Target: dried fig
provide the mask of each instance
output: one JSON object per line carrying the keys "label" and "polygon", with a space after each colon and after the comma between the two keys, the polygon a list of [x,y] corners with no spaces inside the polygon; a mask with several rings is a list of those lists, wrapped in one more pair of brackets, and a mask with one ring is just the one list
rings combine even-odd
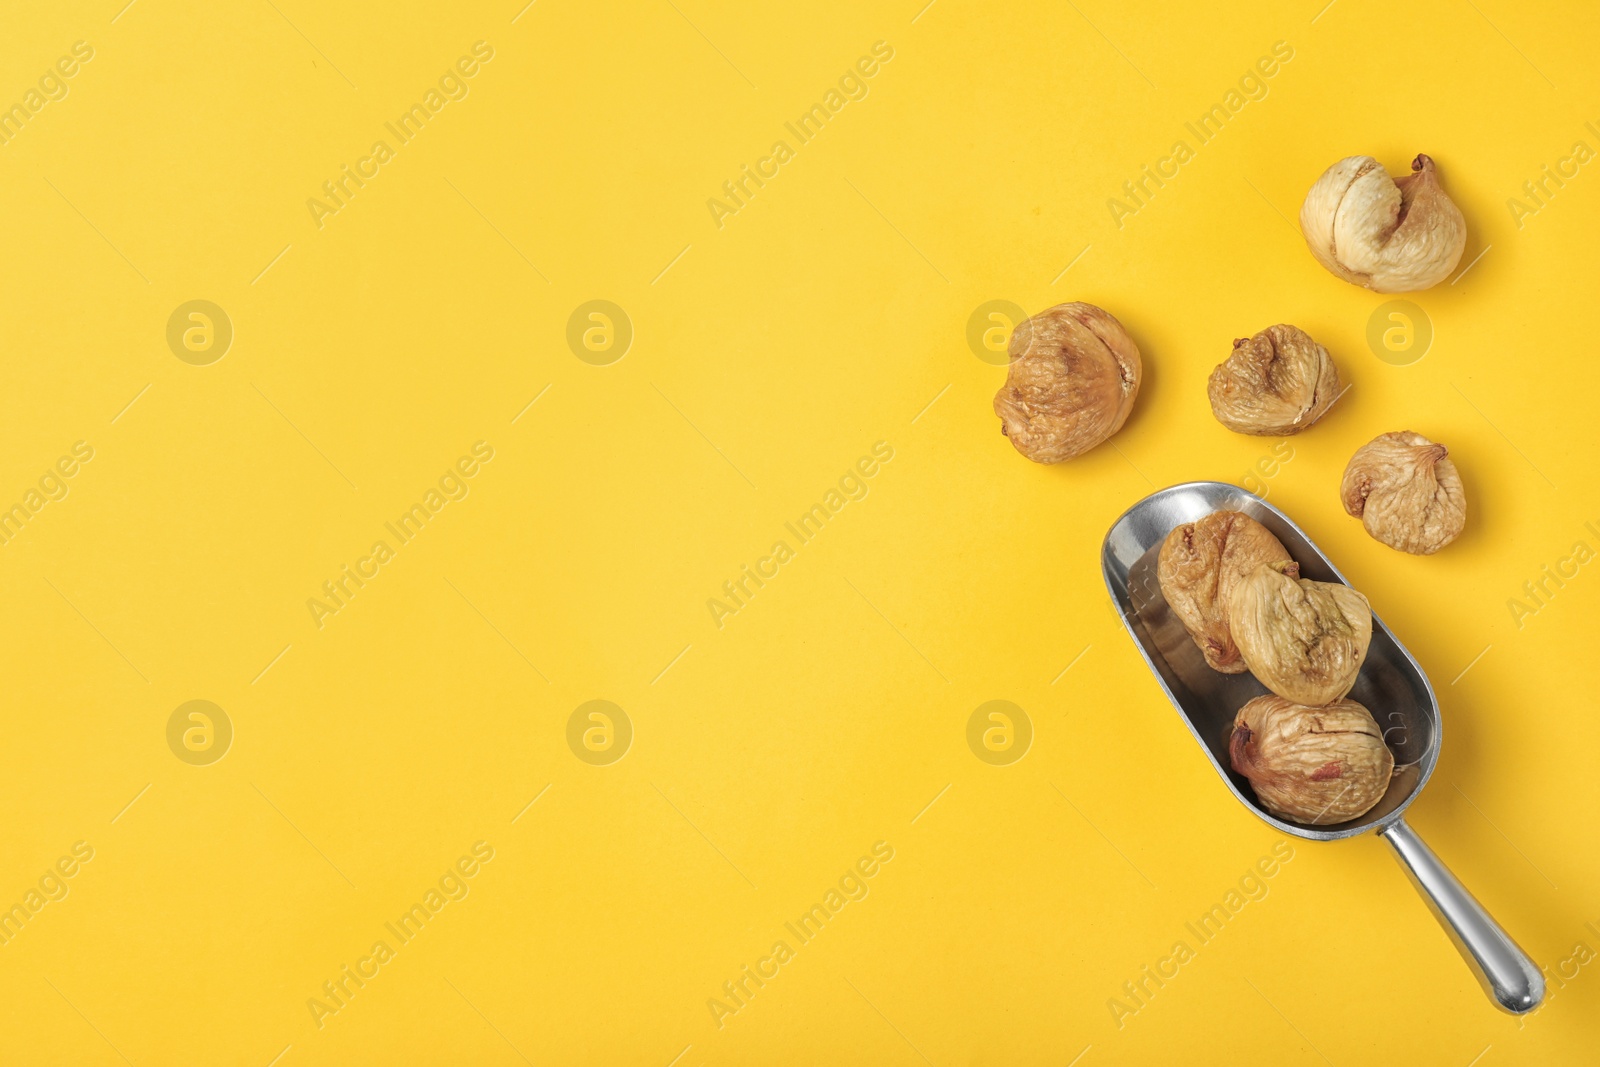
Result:
{"label": "dried fig", "polygon": [[1384,293],[1424,290],[1438,283],[1454,270],[1465,248],[1465,218],[1440,184],[1433,161],[1426,155],[1418,155],[1411,164],[1413,173],[1393,180],[1374,158],[1354,155],[1335,163],[1312,185],[1300,213],[1301,230],[1313,255],[1328,270],[1347,281]]}
{"label": "dried fig", "polygon": [[1212,669],[1233,675],[1247,670],[1230,633],[1227,614],[1230,595],[1236,583],[1263,563],[1291,560],[1288,552],[1275,536],[1257,521],[1238,511],[1219,511],[1173,529],[1160,548],[1157,572],[1161,591],[1171,610],[1181,621]]}
{"label": "dried fig", "polygon": [[1213,370],[1208,383],[1208,393],[1214,415],[1225,427],[1238,433],[1265,436],[1288,436],[1312,426],[1331,406],[1341,392],[1338,371],[1326,349],[1297,327],[1280,323],[1245,339],[1235,339],[1231,356]]}
{"label": "dried fig", "polygon": [[1453,541],[1465,526],[1465,501],[1462,481],[1445,447],[1409,430],[1382,434],[1356,452],[1344,472],[1340,493],[1346,512],[1361,519],[1369,535],[1390,547],[1413,554],[1431,554]]}
{"label": "dried fig", "polygon": [[1237,714],[1229,744],[1232,769],[1249,779],[1262,805],[1274,815],[1306,825],[1328,825],[1355,819],[1372,809],[1384,795],[1393,774],[1394,760],[1370,711],[1356,701],[1342,700],[1322,707],[1310,707],[1275,696],[1260,696],[1246,703]]}
{"label": "dried fig", "polygon": [[1118,321],[1104,310],[1086,303],[1066,303],[1049,309],[1016,326],[1008,345],[1010,360],[1006,383],[995,396],[994,409],[1002,422],[1002,431],[1020,453],[1038,463],[1055,463],[1078,456],[1105,441],[1123,425],[1137,396],[1141,377],[1141,359],[1137,348]]}
{"label": "dried fig", "polygon": [[1265,687],[1283,698],[1309,705],[1324,705],[1345,696],[1354,684],[1371,639],[1371,611],[1366,597],[1345,585],[1301,579],[1294,563],[1263,563],[1233,586],[1227,615],[1231,633],[1246,666]]}

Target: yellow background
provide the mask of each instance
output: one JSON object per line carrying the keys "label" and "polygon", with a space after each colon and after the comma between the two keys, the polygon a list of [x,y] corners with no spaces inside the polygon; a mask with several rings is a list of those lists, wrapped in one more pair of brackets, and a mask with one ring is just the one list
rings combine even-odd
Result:
{"label": "yellow background", "polygon": [[[0,952],[1,1058],[18,1064],[863,1063],[1581,1063],[1593,1059],[1600,980],[1592,961],[1521,1021],[1494,1012],[1379,839],[1304,844],[1217,938],[1120,1029],[1107,1006],[1280,840],[1219,783],[1107,606],[1097,551],[1111,520],[1150,489],[1195,478],[1241,481],[1274,442],[1226,433],[1208,413],[1204,380],[1235,338],[1287,320],[1323,341],[1354,388],[1261,484],[1342,567],[1431,674],[1445,714],[1443,758],[1411,821],[1507,928],[1546,968],[1600,945],[1594,656],[1600,565],[1589,563],[1519,628],[1506,603],[1597,526],[1594,250],[1600,179],[1592,162],[1519,227],[1506,203],[1600,121],[1599,17],[1588,5],[1345,0],[1277,5],[831,3],[794,8],[688,0],[380,5],[73,0],[11,15],[0,43],[0,102],[18,99],[79,39],[96,54],[0,153],[7,250],[0,268],[0,504],[10,506],[79,439],[96,454],[0,553],[6,731],[0,755],[0,905],[19,900],[77,840],[96,853]],[[1419,150],[1432,154],[1470,229],[1460,280],[1412,297],[1434,324],[1433,348],[1410,366],[1380,362],[1364,339],[1379,296],[1338,281],[1311,260],[1293,224],[1306,187],[1338,157],[1372,153],[1397,174]],[[990,401],[1004,374],[967,347],[967,317],[990,299],[1038,309],[1076,298],[1110,309],[1142,346],[1145,389],[1115,444],[1053,469],[1025,462],[999,434]],[[1433,559],[1402,556],[1370,539],[1336,501],[1344,461],[1374,434],[1404,427],[1447,442],[1468,486],[1468,533]],[[496,454],[429,526],[320,630],[305,605],[480,439]],[[720,1029],[706,1005],[879,840],[895,849],[870,886]],[[469,886],[320,1029],[306,1005],[479,840],[496,850]],[[706,605],[879,440],[895,451],[854,501],[719,630]],[[481,39],[495,57],[320,230],[306,204]],[[194,298],[224,307],[236,336],[220,362],[193,367],[167,349],[168,315]],[[636,335],[622,360],[595,367],[568,350],[567,317],[592,298],[624,307]],[[1025,708],[1035,736],[1019,763],[991,767],[967,748],[967,718],[994,698]],[[622,706],[635,733],[623,760],[592,767],[566,745],[567,717],[591,698]],[[223,707],[236,733],[223,760],[192,767],[166,745],[168,716],[194,698]],[[785,129],[880,40],[894,55],[808,145]],[[1184,130],[1281,40],[1294,54],[1209,145]],[[796,156],[720,229],[705,202],[782,137]],[[1105,202],[1182,137],[1196,156],[1119,229]]]}

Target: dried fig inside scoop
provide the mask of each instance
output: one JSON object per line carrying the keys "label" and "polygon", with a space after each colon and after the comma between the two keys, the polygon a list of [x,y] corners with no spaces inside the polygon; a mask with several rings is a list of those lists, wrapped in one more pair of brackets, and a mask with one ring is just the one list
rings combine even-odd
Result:
{"label": "dried fig inside scoop", "polygon": [[1337,399],[1341,388],[1338,371],[1326,349],[1297,327],[1284,324],[1272,326],[1247,339],[1235,339],[1233,353],[1211,373],[1207,389],[1214,415],[1224,426],[1238,433],[1266,436],[1284,436],[1299,433],[1319,420]]}
{"label": "dried fig inside scoop", "polygon": [[1261,565],[1237,583],[1231,594],[1228,615],[1230,630],[1245,664],[1260,682],[1278,696],[1307,705],[1325,705],[1346,695],[1354,684],[1371,639],[1371,611],[1366,596],[1344,585],[1299,578],[1295,564],[1271,563]]}
{"label": "dried fig inside scoop", "polygon": [[1394,760],[1370,711],[1356,701],[1340,700],[1327,706],[1310,707],[1275,696],[1261,696],[1245,704],[1237,714],[1229,745],[1233,770],[1249,779],[1262,805],[1274,815],[1307,825],[1329,825],[1357,818],[1372,809],[1384,795],[1393,773]]}
{"label": "dried fig inside scoop", "polygon": [[1313,255],[1328,270],[1347,281],[1384,293],[1422,290],[1439,283],[1453,271],[1464,250],[1466,234],[1464,216],[1442,188],[1432,158],[1419,154],[1411,164],[1412,173],[1392,180],[1379,162],[1369,156],[1351,156],[1329,167],[1309,191],[1300,213],[1302,233]]}
{"label": "dried fig inside scoop", "polygon": [[1057,463],[1084,453],[1111,437],[1127,419],[1139,390],[1142,368],[1139,350],[1118,321],[1104,310],[1086,303],[1069,303],[1055,306],[1018,325],[1008,342],[1010,361],[1006,383],[995,396],[994,409],[1002,423],[1002,431],[1020,453],[1038,463]]}
{"label": "dried fig inside scoop", "polygon": [[1157,572],[1162,593],[1172,611],[1179,618],[1212,669],[1233,675],[1247,670],[1230,633],[1227,612],[1233,586],[1263,563],[1291,560],[1288,552],[1270,531],[1250,517],[1238,511],[1219,511],[1173,529],[1160,548]]}
{"label": "dried fig inside scoop", "polygon": [[1341,497],[1347,513],[1361,519],[1369,535],[1389,546],[1411,554],[1431,554],[1453,541],[1462,531],[1466,519],[1463,483],[1445,447],[1409,430],[1383,434],[1357,451],[1347,466],[1341,484]]}

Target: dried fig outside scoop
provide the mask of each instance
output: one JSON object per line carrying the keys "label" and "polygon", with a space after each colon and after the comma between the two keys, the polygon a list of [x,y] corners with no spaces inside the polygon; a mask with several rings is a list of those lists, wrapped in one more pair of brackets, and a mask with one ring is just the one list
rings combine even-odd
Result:
{"label": "dried fig outside scoop", "polygon": [[1302,234],[1315,258],[1328,270],[1347,281],[1384,293],[1416,291],[1428,288],[1445,279],[1454,270],[1465,248],[1465,218],[1441,186],[1432,158],[1419,154],[1411,164],[1412,173],[1392,180],[1375,158],[1353,155],[1334,164],[1314,183],[1303,204],[1300,216]]}
{"label": "dried fig outside scoop", "polygon": [[1266,436],[1285,436],[1298,433],[1320,420],[1341,392],[1338,371],[1326,349],[1297,327],[1284,324],[1272,326],[1247,339],[1235,339],[1233,353],[1211,373],[1207,389],[1214,415],[1225,427],[1238,433]]}
{"label": "dried fig outside scoop", "polygon": [[1084,453],[1111,437],[1123,424],[1131,410],[1139,388],[1142,369],[1139,351],[1116,318],[1101,309],[1087,303],[1069,303],[1055,306],[1018,325],[1009,341],[1010,362],[1006,382],[994,398],[994,409],[1002,422],[1002,431],[1020,453],[1038,463],[1057,463]]}
{"label": "dried fig outside scoop", "polygon": [[1347,466],[1341,485],[1341,499],[1348,514],[1362,519],[1368,534],[1390,547],[1413,554],[1431,554],[1453,541],[1462,531],[1466,519],[1463,483],[1445,447],[1409,430],[1383,434],[1357,451]]}
{"label": "dried fig outside scoop", "polygon": [[1270,531],[1250,517],[1238,511],[1219,511],[1172,529],[1159,552],[1157,574],[1163,596],[1214,670],[1233,675],[1247,670],[1230,633],[1227,610],[1234,585],[1261,564],[1291,560],[1288,552]]}
{"label": "dried fig outside scoop", "polygon": [[1229,745],[1232,769],[1249,779],[1262,805],[1276,816],[1304,824],[1327,825],[1354,819],[1371,810],[1384,795],[1393,773],[1394,760],[1375,721],[1364,705],[1345,699],[1326,706],[1310,707],[1275,696],[1262,696],[1249,701],[1237,714]]}
{"label": "dried fig outside scoop", "polygon": [[1231,634],[1247,667],[1263,685],[1282,698],[1309,705],[1324,705],[1345,696],[1354,684],[1371,639],[1371,611],[1366,596],[1346,586],[1300,578],[1294,564],[1270,563],[1259,566],[1236,584],[1230,596],[1228,617]]}

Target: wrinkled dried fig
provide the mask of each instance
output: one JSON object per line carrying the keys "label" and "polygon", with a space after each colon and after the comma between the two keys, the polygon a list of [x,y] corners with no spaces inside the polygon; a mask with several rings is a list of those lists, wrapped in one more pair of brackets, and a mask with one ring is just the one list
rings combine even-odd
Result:
{"label": "wrinkled dried fig", "polygon": [[1419,154],[1411,164],[1413,173],[1392,180],[1375,158],[1353,155],[1334,164],[1315,182],[1301,208],[1301,230],[1313,255],[1328,270],[1347,281],[1384,293],[1422,290],[1439,283],[1453,271],[1464,250],[1466,235],[1464,216],[1444,191],[1431,158]]}
{"label": "wrinkled dried fig", "polygon": [[1006,383],[995,396],[994,409],[1002,422],[1002,431],[1020,453],[1038,463],[1055,463],[1080,455],[1105,441],[1123,425],[1137,396],[1141,377],[1141,359],[1137,348],[1118,321],[1104,310],[1086,303],[1066,303],[1049,309],[1018,325],[1008,342],[1010,361]]}
{"label": "wrinkled dried fig", "polygon": [[1245,704],[1237,714],[1229,744],[1233,769],[1251,781],[1261,805],[1276,816],[1304,824],[1329,825],[1357,818],[1372,809],[1384,795],[1393,774],[1394,760],[1372,715],[1360,704],[1346,699],[1322,707],[1309,707],[1275,696],[1261,696]]}
{"label": "wrinkled dried fig", "polygon": [[1275,536],[1257,521],[1238,511],[1219,511],[1173,529],[1160,548],[1157,573],[1161,591],[1171,610],[1181,621],[1212,669],[1233,675],[1247,670],[1230,633],[1227,615],[1229,598],[1236,583],[1263,563],[1291,560],[1288,552]]}
{"label": "wrinkled dried fig", "polygon": [[1367,597],[1345,585],[1301,579],[1294,564],[1270,563],[1259,566],[1236,584],[1230,596],[1228,616],[1230,631],[1245,664],[1260,682],[1277,695],[1307,705],[1324,705],[1345,696],[1354,684],[1371,639],[1371,613]]}
{"label": "wrinkled dried fig", "polygon": [[1213,370],[1208,383],[1208,393],[1214,415],[1224,426],[1238,433],[1266,436],[1288,436],[1312,426],[1331,406],[1341,392],[1338,371],[1326,349],[1297,327],[1280,323],[1245,339],[1235,339],[1233,353]]}
{"label": "wrinkled dried fig", "polygon": [[1462,481],[1445,447],[1409,430],[1383,434],[1357,451],[1344,472],[1340,494],[1347,513],[1361,519],[1369,535],[1390,547],[1413,554],[1431,554],[1453,541],[1465,526],[1465,501]]}

